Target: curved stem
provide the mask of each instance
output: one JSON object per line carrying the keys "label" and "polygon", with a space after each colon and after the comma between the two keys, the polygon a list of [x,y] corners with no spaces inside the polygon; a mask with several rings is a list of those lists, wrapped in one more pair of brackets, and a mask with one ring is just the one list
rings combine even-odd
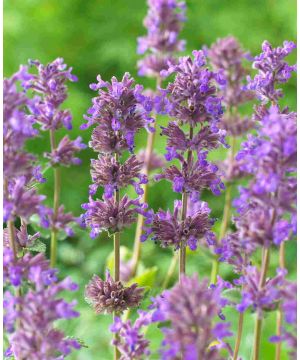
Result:
{"label": "curved stem", "polygon": [[[258,360],[259,358],[260,344],[261,340],[262,320],[260,314],[257,314],[256,320],[255,323],[254,335],[253,356],[253,360]],[[259,289],[261,290],[265,284],[268,268],[269,264],[270,252],[269,248],[263,248],[263,261],[261,271],[261,275],[259,285]]]}
{"label": "curved stem", "polygon": [[233,360],[237,360],[242,337],[243,325],[244,317],[244,313],[240,312],[239,315],[238,326],[238,330],[236,340],[233,357]]}
{"label": "curved stem", "polygon": [[[54,176],[54,185],[53,206],[53,218],[56,219],[58,214],[59,205],[59,201],[61,188],[61,182],[60,169],[56,167],[53,168]],[[51,233],[51,244],[50,261],[50,265],[51,267],[55,267],[57,258],[57,231],[58,230],[53,227],[52,226]],[[50,132],[50,137],[51,151],[55,150],[56,145],[55,140],[55,133],[53,129],[51,129]]]}
{"label": "curved stem", "polygon": [[[142,244],[140,240],[143,231],[144,221],[144,215],[138,214],[136,230],[135,236],[133,253],[131,271],[131,275],[134,276],[136,275],[138,265],[141,254],[141,248]],[[145,152],[144,166],[143,171],[146,176],[149,177],[151,162],[151,158],[154,146],[155,136],[156,132],[149,132],[147,139],[147,144]],[[142,202],[145,203],[147,202],[148,194],[148,186],[149,182],[143,185],[143,189],[144,193],[143,192]],[[161,78],[158,76],[156,84],[156,89],[161,86]],[[156,120],[153,125],[155,130],[156,124]]]}

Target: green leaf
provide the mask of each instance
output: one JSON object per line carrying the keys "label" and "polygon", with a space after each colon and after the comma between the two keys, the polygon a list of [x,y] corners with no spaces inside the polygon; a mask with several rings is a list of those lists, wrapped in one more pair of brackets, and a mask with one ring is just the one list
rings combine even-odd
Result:
{"label": "green leaf", "polygon": [[29,249],[30,250],[35,252],[44,253],[46,252],[46,244],[41,241],[42,240],[37,239],[28,247]]}
{"label": "green leaf", "polygon": [[132,279],[130,280],[128,284],[130,285],[131,284],[136,283],[140,286],[148,287],[152,288],[155,282],[156,276],[158,270],[159,269],[155,266],[148,269],[147,269],[142,273],[136,276]]}

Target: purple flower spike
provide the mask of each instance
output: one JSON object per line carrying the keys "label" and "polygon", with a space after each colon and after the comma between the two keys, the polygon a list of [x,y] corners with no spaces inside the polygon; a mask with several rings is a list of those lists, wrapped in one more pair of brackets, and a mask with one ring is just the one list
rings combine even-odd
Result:
{"label": "purple flower spike", "polygon": [[[152,307],[154,310],[152,321],[161,321],[170,323],[169,327],[161,328],[164,334],[164,338],[161,351],[162,359],[170,360],[179,357],[181,353],[184,359],[196,359],[201,353],[201,359],[210,360],[221,360],[220,349],[227,346],[223,341],[224,337],[232,336],[228,323],[218,323],[213,326],[213,320],[221,311],[221,287],[209,288],[206,280],[199,282],[196,273],[193,277],[183,276],[181,281],[170,290],[166,290],[159,296],[155,297]],[[218,340],[218,346],[212,346],[212,342]],[[193,353],[197,357],[192,357]]]}
{"label": "purple flower spike", "polygon": [[176,61],[173,54],[179,51],[183,51],[185,47],[185,41],[177,39],[182,26],[182,22],[185,21],[185,3],[182,1],[180,2],[176,0],[148,0],[148,7],[149,7],[147,16],[144,20],[144,25],[147,29],[148,32],[146,36],[138,38],[138,53],[143,54],[148,51],[149,53],[143,59],[138,62],[139,74],[143,76],[158,77],[163,70],[167,70],[170,64],[175,64]]}
{"label": "purple flower spike", "polygon": [[296,47],[294,43],[286,41],[284,42],[282,47],[273,48],[268,41],[264,41],[262,45],[262,53],[254,58],[253,68],[258,70],[258,74],[252,79],[249,76],[248,81],[247,89],[255,91],[258,99],[265,103],[269,101],[273,102],[277,102],[279,98],[283,96],[282,90],[276,88],[276,84],[284,83],[288,81],[294,71],[296,71],[296,65],[291,66],[284,60]]}

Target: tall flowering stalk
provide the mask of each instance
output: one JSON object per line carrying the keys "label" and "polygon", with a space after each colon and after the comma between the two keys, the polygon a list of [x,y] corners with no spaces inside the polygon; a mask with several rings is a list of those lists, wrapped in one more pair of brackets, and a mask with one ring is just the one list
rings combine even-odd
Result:
{"label": "tall flowering stalk", "polygon": [[[59,356],[64,357],[70,353],[72,349],[80,349],[78,341],[66,337],[64,333],[55,327],[54,322],[59,319],[69,319],[79,315],[73,308],[77,302],[68,303],[59,297],[60,292],[67,290],[73,291],[77,289],[77,285],[67,278],[59,282],[56,276],[57,270],[49,267],[49,262],[42,253],[33,256],[32,251],[43,251],[42,244],[39,240],[39,233],[30,236],[27,231],[27,225],[30,221],[32,215],[39,215],[43,223],[45,208],[42,203],[45,197],[38,194],[36,189],[37,181],[41,182],[45,181],[36,162],[36,157],[25,151],[24,147],[27,141],[33,137],[38,135],[38,131],[34,128],[35,116],[29,113],[37,107],[38,98],[29,99],[24,92],[18,92],[19,82],[25,87],[27,82],[31,77],[26,67],[21,66],[19,71],[10,78],[4,80],[4,109],[3,138],[5,159],[4,164],[4,221],[8,224],[4,232],[4,247],[3,256],[5,293],[4,298],[4,326],[8,336],[10,346],[6,351],[5,356],[21,359],[42,359],[49,360]],[[21,226],[18,230],[14,224],[18,217],[21,221]]]}
{"label": "tall flowering stalk", "polygon": [[[167,76],[175,72],[175,79],[173,83],[169,83],[166,90],[161,90],[160,105],[160,111],[166,113],[176,121],[170,121],[167,127],[162,129],[162,135],[167,136],[167,153],[165,157],[169,161],[176,159],[181,166],[172,165],[165,169],[162,174],[157,176],[156,180],[165,179],[172,182],[174,192],[181,193],[183,198],[175,203],[173,214],[169,211],[165,212],[161,210],[156,214],[149,212],[147,221],[150,225],[143,236],[144,241],[151,233],[153,240],[159,243],[164,247],[172,246],[179,251],[179,277],[185,273],[186,254],[186,246],[189,246],[191,250],[195,250],[200,243],[201,239],[205,238],[210,246],[214,241],[214,235],[210,230],[212,223],[208,216],[209,210],[202,204],[195,208],[191,214],[187,214],[188,204],[188,199],[193,202],[197,202],[201,191],[207,187],[217,196],[224,187],[218,175],[218,168],[214,165],[209,163],[206,159],[209,150],[216,148],[221,144],[225,145],[225,131],[219,129],[218,124],[222,113],[221,100],[216,94],[216,83],[225,83],[220,73],[213,73],[206,68],[206,60],[202,51],[193,51],[194,59],[187,57],[180,58],[178,64],[170,67],[163,75]],[[186,134],[185,130],[186,126],[189,130]]]}
{"label": "tall flowering stalk", "polygon": [[[237,138],[240,137],[253,127],[254,121],[239,114],[238,107],[253,98],[252,92],[242,89],[247,72],[242,63],[246,55],[237,40],[234,37],[230,36],[225,38],[219,39],[211,47],[208,51],[208,56],[214,71],[223,71],[223,74],[226,79],[226,85],[221,87],[220,94],[227,110],[221,120],[221,127],[225,129],[229,137],[230,149],[228,158],[220,166],[223,171],[226,182],[225,201],[223,211],[222,223],[220,228],[219,239],[223,239],[227,231],[228,226],[230,222],[232,185],[233,181],[241,177],[242,173],[238,169],[238,164],[235,158],[236,146]],[[211,282],[215,283],[217,279],[219,264],[218,260],[214,258],[211,275]]]}
{"label": "tall flowering stalk", "polygon": [[[240,198],[234,201],[240,215],[235,219],[237,232],[227,237],[219,250],[222,260],[234,264],[237,272],[242,274],[238,285],[242,285],[242,300],[236,309],[242,313],[249,307],[253,307],[257,314],[254,335],[253,360],[259,359],[263,310],[274,310],[276,302],[279,306],[285,300],[282,291],[285,281],[286,270],[282,267],[282,250],[279,250],[280,262],[277,276],[271,279],[267,277],[271,248],[272,244],[282,249],[282,244],[292,237],[295,214],[296,188],[296,180],[293,174],[296,168],[296,114],[288,112],[287,108],[281,110],[277,102],[283,91],[277,89],[276,85],[287,81],[296,67],[288,65],[283,59],[294,49],[294,44],[285,42],[283,47],[273,49],[268,42],[264,42],[262,47],[263,53],[256,57],[254,63],[254,68],[259,69],[259,74],[252,80],[249,76],[247,88],[255,91],[262,104],[256,107],[254,118],[259,121],[257,136],[250,135],[247,140],[242,146],[242,150],[237,154],[237,159],[242,161],[241,170],[254,176],[247,188],[242,189]],[[250,265],[250,257],[255,249],[263,248],[261,270]],[[277,340],[281,338],[281,322],[278,328]],[[234,359],[238,358],[239,343],[235,350]],[[237,338],[240,339],[242,328],[240,326]],[[272,106],[268,108],[268,101],[272,101]],[[282,316],[278,316],[280,323]],[[277,345],[277,355],[279,350]]]}
{"label": "tall flowering stalk", "polygon": [[[87,286],[86,291],[87,300],[93,305],[97,312],[113,312],[116,316],[131,307],[138,305],[142,297],[142,290],[135,284],[127,288],[120,282],[120,236],[122,231],[136,221],[136,214],[144,212],[145,205],[141,203],[139,198],[143,193],[141,186],[147,182],[147,177],[140,173],[143,165],[133,154],[135,134],[143,127],[148,127],[152,121],[148,113],[151,109],[153,103],[142,94],[143,88],[139,85],[134,85],[134,80],[127,72],[120,82],[113,76],[111,83],[103,81],[100,76],[97,77],[98,83],[90,85],[91,89],[99,93],[93,100],[93,105],[88,111],[90,116],[86,116],[87,123],[82,126],[83,130],[93,124],[98,125],[93,129],[90,145],[99,154],[98,159],[91,161],[91,174],[93,183],[90,187],[90,196],[89,203],[82,205],[86,212],[83,216],[84,223],[91,228],[91,236],[96,237],[103,231],[114,237],[114,280],[107,273],[105,281],[95,276]],[[121,189],[129,185],[133,185],[139,197],[133,200],[129,199],[126,195],[121,198],[120,193]],[[101,185],[104,189],[103,200],[94,200],[93,197]],[[120,356],[116,345],[115,358]],[[131,155],[124,161],[126,151]],[[117,338],[113,343],[117,344]]]}
{"label": "tall flowering stalk", "polygon": [[[181,281],[175,285],[172,289],[166,290],[155,298],[151,307],[154,311],[152,318],[152,322],[161,322],[166,325],[161,328],[164,335],[161,351],[161,359],[165,360],[178,359],[187,359],[220,360],[225,358],[221,354],[222,349],[230,349],[223,339],[231,336],[230,323],[224,322],[224,316],[221,310],[227,305],[227,301],[221,295],[222,289],[230,285],[220,280],[217,286],[209,288],[207,279],[203,279],[200,283],[196,273],[191,277],[183,275]],[[220,322],[215,322],[218,317],[220,318]]]}
{"label": "tall flowering stalk", "polygon": [[[138,62],[138,74],[141,76],[155,77],[156,81],[156,90],[160,88],[162,80],[160,73],[168,68],[170,63],[175,64],[177,60],[174,56],[178,51],[183,51],[185,46],[184,41],[177,38],[185,20],[185,2],[179,2],[176,0],[148,0],[148,13],[144,21],[144,25],[147,29],[147,35],[143,37],[138,38],[138,53],[143,54],[147,52],[146,56]],[[163,162],[158,155],[153,152],[154,146],[156,121],[153,125],[154,131],[148,132],[146,149],[139,152],[139,158],[144,161],[143,171],[148,178],[151,171],[163,166]],[[131,263],[131,271],[133,277],[136,273],[138,264],[141,254],[141,237],[144,224],[144,217],[140,214],[138,217],[135,238],[133,256]],[[143,195],[143,202],[147,203],[148,189],[148,183],[143,185],[144,194]]]}
{"label": "tall flowering stalk", "polygon": [[64,207],[60,205],[61,180],[60,171],[60,166],[69,166],[73,164],[77,165],[81,163],[80,159],[75,157],[75,153],[86,147],[81,141],[80,137],[72,141],[66,135],[57,145],[55,132],[63,126],[68,130],[72,130],[72,116],[69,110],[60,110],[61,104],[67,99],[67,88],[65,83],[68,81],[77,81],[77,77],[71,73],[72,69],[67,67],[62,58],[58,58],[45,66],[36,60],[29,63],[37,69],[37,74],[30,74],[28,78],[23,83],[23,88],[32,90],[37,95],[34,105],[31,109],[35,122],[40,125],[40,130],[49,132],[51,153],[45,153],[45,157],[49,159],[49,164],[53,169],[54,178],[53,199],[53,208],[46,211],[44,223],[51,227],[51,266],[55,267],[57,256],[57,244],[58,232],[62,230],[66,231],[67,235],[72,235],[72,231],[69,225],[75,220],[71,213],[64,213]]}

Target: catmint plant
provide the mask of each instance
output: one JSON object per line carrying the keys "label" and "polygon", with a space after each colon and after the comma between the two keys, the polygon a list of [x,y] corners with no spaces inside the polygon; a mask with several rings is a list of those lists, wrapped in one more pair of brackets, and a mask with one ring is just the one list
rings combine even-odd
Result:
{"label": "catmint plant", "polygon": [[[144,213],[146,205],[139,200],[144,191],[140,186],[148,181],[146,176],[141,173],[143,164],[133,155],[135,134],[142,128],[151,126],[152,119],[149,115],[152,105],[151,100],[142,94],[143,87],[139,85],[134,85],[134,80],[127,72],[119,82],[114,76],[110,82],[103,81],[99,74],[97,78],[98,82],[90,86],[92,90],[97,91],[98,95],[93,100],[93,105],[88,111],[90,116],[86,116],[87,123],[82,128],[95,124],[90,145],[99,155],[97,160],[92,160],[91,167],[91,174],[93,183],[90,187],[90,194],[89,203],[82,205],[86,212],[83,216],[84,223],[91,229],[91,237],[95,237],[104,231],[114,239],[114,280],[108,272],[104,281],[95,275],[86,288],[86,298],[93,306],[97,312],[112,312],[116,315],[120,315],[126,309],[139,305],[143,290],[134,285],[126,288],[120,281],[120,248],[121,232],[135,222],[137,214]],[[135,189],[138,196],[136,199],[129,199],[127,195],[120,197],[121,189],[131,184]],[[92,198],[97,195],[98,187],[104,187],[103,200]],[[119,353],[116,346],[115,358],[119,358]],[[125,160],[126,152],[130,153],[129,157]]]}
{"label": "catmint plant", "polygon": [[227,146],[224,139],[225,131],[218,128],[218,123],[223,112],[220,99],[216,94],[216,83],[224,84],[224,80],[220,73],[211,72],[206,66],[206,59],[203,51],[193,51],[194,59],[187,57],[180,58],[177,65],[171,65],[169,69],[163,72],[164,77],[175,73],[175,80],[167,85],[167,89],[162,89],[159,104],[160,112],[166,112],[175,121],[170,121],[167,127],[162,128],[162,133],[167,139],[167,152],[165,156],[168,161],[175,159],[179,162],[180,166],[170,165],[161,174],[156,176],[156,180],[165,179],[172,183],[173,191],[182,194],[182,200],[175,202],[173,214],[161,210],[156,214],[149,212],[147,222],[150,224],[142,238],[144,240],[153,233],[153,240],[164,246],[170,245],[180,252],[179,261],[179,272],[180,276],[185,273],[185,258],[186,246],[189,246],[191,250],[195,250],[204,236],[209,245],[214,244],[214,235],[210,230],[213,223],[208,217],[208,210],[200,205],[193,214],[187,216],[188,200],[195,202],[199,200],[199,195],[202,190],[208,188],[216,195],[219,195],[224,186],[220,179],[217,166],[211,163],[206,159],[209,151],[222,145]]}
{"label": "catmint plant", "polygon": [[[57,270],[50,267],[50,263],[42,252],[44,244],[39,240],[40,234],[29,235],[27,227],[33,215],[38,215],[42,221],[45,210],[43,203],[45,196],[37,194],[37,183],[45,181],[40,171],[41,167],[37,165],[37,158],[24,150],[28,140],[38,135],[38,131],[35,126],[37,120],[32,112],[38,105],[39,98],[28,98],[25,92],[20,91],[20,82],[24,88],[31,77],[26,66],[21,66],[19,71],[10,78],[4,79],[4,107],[3,138],[5,158],[4,169],[4,221],[8,225],[4,230],[3,270],[5,291],[4,296],[4,328],[8,336],[9,346],[5,353],[5,357],[13,357],[17,359],[45,359],[64,358],[73,350],[82,347],[77,340],[68,337],[53,323],[59,319],[68,319],[79,316],[78,312],[73,309],[77,302],[68,303],[59,295],[63,291],[77,291],[77,285],[69,278],[59,281],[57,277]],[[15,226],[19,219],[21,223],[20,230]],[[40,252],[34,256],[32,252]]]}
{"label": "catmint plant", "polygon": [[73,232],[70,224],[76,220],[71,213],[65,213],[64,206],[60,204],[61,181],[60,170],[60,166],[69,166],[74,164],[78,165],[82,162],[74,155],[79,151],[87,147],[82,143],[80,137],[72,141],[66,134],[57,145],[55,132],[63,126],[68,130],[72,130],[72,116],[69,110],[62,110],[60,107],[67,97],[66,81],[77,81],[77,77],[71,73],[73,68],[67,68],[67,66],[62,58],[58,58],[47,65],[43,65],[37,60],[29,62],[31,66],[37,68],[37,74],[29,74],[27,78],[23,81],[22,85],[26,90],[30,90],[35,96],[35,100],[34,104],[31,108],[32,115],[36,124],[40,124],[40,130],[49,132],[51,152],[43,154],[49,161],[49,166],[53,168],[54,177],[53,202],[53,209],[46,208],[43,218],[43,225],[51,228],[51,266],[54,267],[56,263],[57,253],[57,244],[58,232],[61,230],[65,231],[67,235],[71,236]]}
{"label": "catmint plant", "polygon": [[[144,25],[147,30],[147,35],[138,38],[138,54],[145,54],[144,58],[138,61],[138,75],[156,78],[156,93],[160,87],[162,80],[161,71],[168,69],[169,65],[177,63],[176,54],[185,49],[185,41],[179,39],[179,35],[182,25],[185,20],[185,11],[186,5],[184,1],[170,0],[148,0],[148,13],[144,20]],[[153,124],[153,131],[148,132],[146,149],[139,152],[138,157],[143,163],[143,171],[149,179],[149,173],[154,170],[162,168],[164,164],[163,158],[154,152],[154,145],[156,130],[156,120]],[[136,272],[141,253],[142,248],[140,239],[142,234],[144,223],[144,217],[139,214],[137,223],[133,255],[130,266],[132,268],[131,273],[133,277]],[[143,202],[147,202],[148,188],[148,183],[143,185],[144,194],[143,195]],[[152,97],[157,96],[153,92]]]}
{"label": "catmint plant", "polygon": [[[294,49],[294,44],[286,41],[283,46],[273,49],[268,42],[264,42],[262,48],[263,52],[254,59],[253,67],[259,70],[259,74],[255,76],[253,81],[249,76],[247,89],[253,90],[262,103],[256,107],[253,119],[258,121],[258,128],[257,135],[249,135],[237,156],[237,161],[242,160],[240,167],[243,172],[253,175],[248,187],[240,189],[240,198],[234,201],[239,213],[235,220],[237,232],[224,239],[222,247],[218,251],[225,262],[230,261],[241,276],[237,284],[242,286],[242,298],[241,303],[237,305],[237,310],[242,313],[250,306],[257,312],[254,335],[253,360],[257,360],[259,356],[263,311],[276,308],[276,304],[280,308],[284,298],[282,292],[286,274],[284,256],[284,243],[292,237],[295,213],[296,197],[295,187],[296,181],[294,174],[296,167],[296,114],[288,111],[288,107],[281,110],[277,101],[283,94],[281,90],[277,88],[277,84],[286,82],[295,68],[287,64],[284,59]],[[273,278],[267,278],[270,255],[273,246],[279,247],[279,264],[278,275]],[[251,256],[255,250],[262,248],[262,262],[260,270],[250,264]],[[234,359],[238,359],[238,354],[244,317],[240,316],[236,347],[234,354]],[[277,339],[280,339],[282,316],[279,312],[277,324]],[[280,348],[278,345],[276,359],[280,359]],[[236,255],[239,248],[241,255]],[[272,106],[267,107],[270,101]]]}
{"label": "catmint plant", "polygon": [[[227,159],[223,162],[219,164],[220,168],[223,172],[226,183],[225,200],[223,211],[222,221],[219,235],[219,239],[224,238],[230,222],[232,183],[244,175],[240,169],[238,161],[235,160],[235,156],[238,138],[242,136],[254,127],[254,121],[246,116],[242,116],[239,112],[239,107],[253,98],[253,92],[243,89],[243,82],[247,74],[247,71],[243,64],[243,60],[248,56],[242,49],[238,41],[234,37],[230,36],[219,39],[207,50],[208,57],[214,71],[221,71],[226,80],[226,84],[222,86],[219,92],[226,109],[220,123],[221,128],[225,129],[229,139],[230,149]],[[217,278],[219,263],[216,258],[213,262],[211,277],[211,282],[215,283]]]}
{"label": "catmint plant", "polygon": [[[222,349],[230,350],[224,339],[231,336],[230,323],[224,322],[224,317],[221,310],[226,306],[227,302],[221,295],[222,289],[229,285],[220,281],[217,285],[210,288],[206,279],[199,281],[196,273],[191,277],[182,275],[181,281],[175,285],[172,289],[166,290],[155,298],[151,307],[154,311],[152,318],[152,322],[160,322],[171,325],[161,328],[164,335],[161,352],[161,358],[165,360],[174,359],[200,359],[207,360],[214,359],[218,360],[225,359],[221,354]],[[219,317],[219,321],[214,323],[215,319]]]}

